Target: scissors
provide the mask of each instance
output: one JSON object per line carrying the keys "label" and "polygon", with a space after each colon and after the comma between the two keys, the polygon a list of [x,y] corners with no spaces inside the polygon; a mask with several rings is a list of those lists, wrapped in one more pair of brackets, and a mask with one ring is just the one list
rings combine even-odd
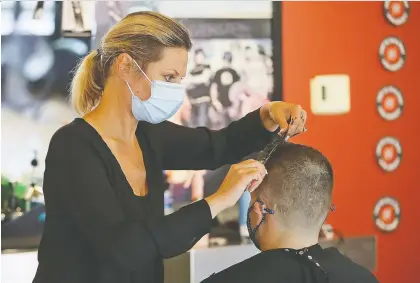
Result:
{"label": "scissors", "polygon": [[277,148],[280,144],[283,144],[288,141],[287,130],[284,134],[280,135],[276,135],[271,141],[264,149],[259,152],[257,159],[259,162],[265,165],[267,161],[268,161],[272,154]]}

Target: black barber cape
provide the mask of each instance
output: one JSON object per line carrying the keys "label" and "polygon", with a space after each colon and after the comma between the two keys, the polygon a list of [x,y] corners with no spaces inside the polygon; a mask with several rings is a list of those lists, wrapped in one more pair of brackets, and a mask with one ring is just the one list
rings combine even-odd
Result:
{"label": "black barber cape", "polygon": [[377,283],[378,281],[371,272],[342,255],[336,248],[331,248],[323,249],[318,245],[314,245],[305,250],[296,251],[291,249],[277,249],[262,252],[221,272],[213,275],[201,282],[204,283],[261,283],[365,283]]}

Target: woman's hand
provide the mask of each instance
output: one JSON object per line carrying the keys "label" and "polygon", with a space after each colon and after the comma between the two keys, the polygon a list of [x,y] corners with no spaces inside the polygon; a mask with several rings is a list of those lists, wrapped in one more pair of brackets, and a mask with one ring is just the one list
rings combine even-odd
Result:
{"label": "woman's hand", "polygon": [[287,132],[288,137],[292,137],[306,131],[305,125],[306,121],[307,115],[306,111],[299,105],[278,101],[280,102],[271,102],[266,104],[260,108],[260,114],[261,120],[264,126],[267,130],[272,132],[276,130],[280,127],[280,134]]}
{"label": "woman's hand", "polygon": [[264,165],[257,161],[250,159],[237,164],[232,165],[220,187],[216,193],[206,199],[210,207],[213,218],[223,210],[234,205],[239,199],[246,189],[248,189],[250,193],[258,187],[267,173]]}

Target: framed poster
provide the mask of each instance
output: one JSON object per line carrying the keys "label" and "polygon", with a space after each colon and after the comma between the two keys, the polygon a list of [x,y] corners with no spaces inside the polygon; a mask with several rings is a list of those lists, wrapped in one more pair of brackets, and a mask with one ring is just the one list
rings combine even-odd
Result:
{"label": "framed poster", "polygon": [[[187,75],[183,82],[186,86],[186,98],[184,104],[178,113],[172,118],[172,122],[190,127],[207,127],[214,130],[223,128],[233,121],[237,120],[271,100],[274,88],[273,79],[273,70],[271,28],[271,19],[179,19],[190,31],[193,43],[193,47],[189,55],[189,63]],[[207,196],[215,192],[223,179],[227,171],[222,169],[219,176],[213,171],[171,171],[166,172],[168,182],[174,202],[175,208],[190,202]]]}

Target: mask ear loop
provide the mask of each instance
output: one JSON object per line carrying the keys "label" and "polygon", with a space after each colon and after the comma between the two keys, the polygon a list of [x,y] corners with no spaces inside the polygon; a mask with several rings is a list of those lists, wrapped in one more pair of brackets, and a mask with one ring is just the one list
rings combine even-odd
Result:
{"label": "mask ear loop", "polygon": [[268,208],[264,208],[264,211],[269,214],[272,215],[274,214],[274,210]]}
{"label": "mask ear loop", "polygon": [[[259,224],[257,224],[257,225],[254,229],[255,232],[259,227],[265,220],[266,216],[267,213],[271,215],[274,214],[274,210],[267,208],[264,207],[263,210],[263,215],[261,220]],[[265,203],[259,199],[256,199],[256,200],[252,206],[253,207],[256,202],[260,203],[263,206],[265,206]]]}
{"label": "mask ear loop", "polygon": [[150,83],[151,84],[153,85],[153,83],[145,73],[135,60],[133,58],[133,61],[139,69],[141,72],[146,78]]}
{"label": "mask ear loop", "polygon": [[[250,227],[252,231],[249,231],[251,239],[256,237],[255,236],[256,232],[260,225],[265,221],[266,214],[266,210],[264,207],[263,212],[264,210],[263,215],[261,221],[255,226],[257,227],[252,228],[251,227],[250,220],[250,219],[248,216],[247,223],[248,227]],[[261,200],[257,198],[248,209],[248,213],[252,210],[254,206],[257,202],[261,204],[262,205],[266,205]]]}
{"label": "mask ear loop", "polygon": [[[141,72],[146,78],[150,83],[152,85],[153,85],[152,81],[149,78],[138,64],[134,59],[132,59],[136,66],[138,67]],[[130,89],[131,94],[137,98],[137,97],[134,93],[131,87],[130,88],[130,84],[126,81],[125,80],[127,87],[128,85],[129,91]]]}
{"label": "mask ear loop", "polygon": [[262,200],[258,199],[253,203],[255,204],[255,202],[256,202],[260,203],[263,207],[264,214],[267,213],[272,215],[274,214],[274,210],[269,208],[265,208],[265,204]]}
{"label": "mask ear loop", "polygon": [[125,81],[127,86],[129,89],[132,95],[136,97],[138,96],[135,96],[135,95],[132,89],[127,81]]}

